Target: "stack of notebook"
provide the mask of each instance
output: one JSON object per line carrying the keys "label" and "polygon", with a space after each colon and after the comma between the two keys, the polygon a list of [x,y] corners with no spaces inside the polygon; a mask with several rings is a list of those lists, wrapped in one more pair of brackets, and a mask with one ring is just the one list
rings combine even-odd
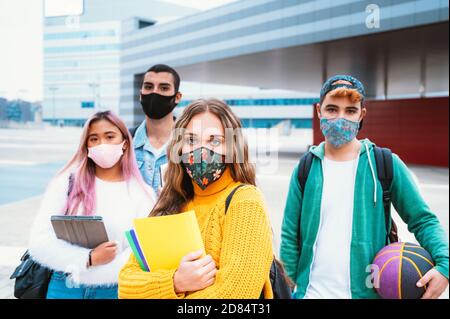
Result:
{"label": "stack of notebook", "polygon": [[183,256],[195,251],[201,250],[205,251],[198,223],[194,211],[189,211],[183,213],[172,215],[134,219],[134,228],[125,233],[133,253],[139,264],[142,270],[146,271],[164,269],[177,269]]}

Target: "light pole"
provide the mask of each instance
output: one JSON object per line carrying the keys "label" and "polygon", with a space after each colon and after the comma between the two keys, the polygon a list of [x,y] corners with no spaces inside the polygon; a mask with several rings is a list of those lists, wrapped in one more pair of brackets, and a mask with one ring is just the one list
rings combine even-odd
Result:
{"label": "light pole", "polygon": [[[250,95],[248,96],[249,102],[248,109],[250,110],[254,109],[256,114],[258,112],[257,107],[255,104],[255,103],[254,99],[252,95]],[[249,121],[249,128],[253,128],[253,113],[254,112],[250,111]]]}
{"label": "light pole", "polygon": [[55,105],[55,92],[59,89],[56,87],[49,87],[48,89],[52,92],[52,96],[53,112],[53,119],[52,124],[53,122],[54,121],[55,121],[55,125],[56,127],[56,122]]}
{"label": "light pole", "polygon": [[96,103],[97,97],[97,91],[96,93],[98,86],[99,88],[100,84],[96,82],[92,82],[87,85],[91,88],[92,88],[93,92],[94,108],[94,114],[96,111],[97,107]]}

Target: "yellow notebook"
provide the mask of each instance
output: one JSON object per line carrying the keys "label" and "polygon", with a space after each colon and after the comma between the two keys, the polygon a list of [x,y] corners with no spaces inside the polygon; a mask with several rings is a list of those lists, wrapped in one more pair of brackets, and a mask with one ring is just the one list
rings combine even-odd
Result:
{"label": "yellow notebook", "polygon": [[134,228],[145,258],[151,271],[161,269],[177,269],[183,256],[195,251],[201,250],[205,253],[204,245],[195,212],[191,211],[173,215],[152,217],[142,218],[134,220]]}

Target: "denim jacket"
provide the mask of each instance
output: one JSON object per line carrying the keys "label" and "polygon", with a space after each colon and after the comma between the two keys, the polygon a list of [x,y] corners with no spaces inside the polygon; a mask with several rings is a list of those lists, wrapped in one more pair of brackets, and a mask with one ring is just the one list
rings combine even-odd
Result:
{"label": "denim jacket", "polygon": [[157,154],[157,150],[151,145],[147,135],[146,122],[145,119],[136,130],[133,142],[137,161],[138,167],[145,182],[153,188],[156,194],[158,194],[158,190],[162,185],[160,173],[160,166],[166,164],[168,161],[166,151],[167,144],[163,146],[163,151],[159,154]]}

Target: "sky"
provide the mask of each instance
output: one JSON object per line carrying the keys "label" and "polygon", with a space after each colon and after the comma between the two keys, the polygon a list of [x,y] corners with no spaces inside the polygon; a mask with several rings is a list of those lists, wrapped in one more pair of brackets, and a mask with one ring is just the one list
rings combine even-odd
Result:
{"label": "sky", "polygon": [[[42,81],[43,73],[42,60],[43,4],[45,0],[0,0],[0,39],[1,43],[0,58],[0,97],[5,97],[9,99],[14,99],[18,98],[29,101],[40,101],[42,97]],[[161,0],[163,1],[190,7],[201,10],[206,10],[233,2],[238,0]],[[75,12],[80,9],[76,0],[48,0],[47,14],[52,15],[68,9]]]}
{"label": "sky", "polygon": [[42,6],[43,0],[0,0],[0,43],[2,43],[0,53],[0,96],[10,99],[18,98],[33,101],[42,99],[42,20]]}

